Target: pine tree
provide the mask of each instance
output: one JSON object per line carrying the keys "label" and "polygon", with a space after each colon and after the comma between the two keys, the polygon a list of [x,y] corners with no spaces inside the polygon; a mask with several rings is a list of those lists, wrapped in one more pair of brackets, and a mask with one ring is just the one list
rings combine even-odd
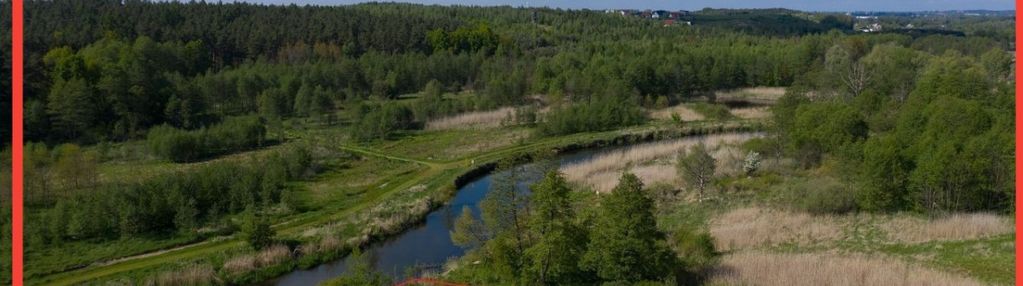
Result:
{"label": "pine tree", "polygon": [[253,249],[260,250],[271,245],[276,234],[272,228],[269,219],[264,215],[250,206],[248,211],[248,215],[244,231],[246,239]]}

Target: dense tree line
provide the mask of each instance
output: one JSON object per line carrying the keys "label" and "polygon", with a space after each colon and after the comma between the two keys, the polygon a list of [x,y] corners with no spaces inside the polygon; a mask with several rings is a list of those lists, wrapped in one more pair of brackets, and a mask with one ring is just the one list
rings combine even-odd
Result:
{"label": "dense tree line", "polygon": [[799,82],[774,110],[781,140],[789,152],[807,166],[812,166],[829,156],[847,165],[841,173],[862,185],[857,204],[863,209],[892,211],[911,210],[931,212],[997,210],[1010,211],[1013,195],[1013,85],[1010,53],[996,47],[985,52],[950,50],[935,54],[891,42],[872,44],[847,40],[830,47],[820,72]]}
{"label": "dense tree line", "polygon": [[[635,125],[645,122],[646,115],[636,102],[636,97],[621,96],[610,89],[607,93],[594,97],[589,100],[562,107],[556,108],[549,113],[545,117],[537,127],[537,132],[542,135],[562,135],[582,132],[611,130],[619,127]],[[625,92],[623,89],[618,91]]]}
{"label": "dense tree line", "polygon": [[28,235],[30,243],[57,243],[68,240],[128,238],[148,234],[182,233],[191,234],[204,225],[216,224],[227,215],[243,212],[248,208],[266,208],[280,203],[287,194],[284,185],[287,181],[302,178],[309,175],[312,167],[312,158],[307,149],[296,147],[275,153],[267,157],[236,161],[220,162],[146,179],[136,183],[116,183],[99,185],[89,192],[72,192],[34,219],[29,219]]}
{"label": "dense tree line", "polygon": [[506,179],[495,179],[494,189],[481,201],[481,219],[477,219],[466,207],[455,223],[451,239],[457,244],[470,249],[488,267],[469,278],[478,283],[554,285],[563,284],[624,283],[678,281],[685,260],[678,258],[667,241],[664,233],[657,229],[653,212],[654,204],[637,177],[627,173],[622,176],[619,185],[610,193],[599,198],[599,208],[585,212],[576,206],[577,198],[570,195],[572,191],[565,179],[555,171],[548,172],[526,192],[515,188],[515,176],[522,176],[515,170],[509,170]]}
{"label": "dense tree line", "polygon": [[[732,29],[754,34],[774,35],[787,36],[826,32],[835,29],[843,31],[849,31],[853,29],[853,18],[848,16],[835,14],[822,16],[805,14],[797,11],[782,9],[762,9],[758,10],[736,9],[715,9],[705,8],[697,14],[684,16],[680,19],[692,22],[696,25]],[[816,21],[807,18],[816,16],[821,17]]]}
{"label": "dense tree line", "polygon": [[[373,98],[391,99],[423,90],[428,82],[436,80],[444,90],[478,90],[484,108],[524,103],[526,94],[585,96],[603,91],[607,82],[622,82],[641,96],[685,97],[716,89],[755,85],[786,85],[805,71],[820,52],[818,43],[838,35],[785,39],[740,34],[715,28],[662,29],[650,21],[588,11],[377,4],[331,7],[268,6],[245,4],[181,3],[94,0],[30,2],[28,6],[29,89],[26,108],[29,141],[90,142],[141,138],[149,127],[165,124],[184,129],[196,129],[216,123],[223,117],[258,113],[268,120],[294,116],[329,116],[341,100]],[[609,36],[622,39],[614,42],[601,41]]]}
{"label": "dense tree line", "polygon": [[[190,86],[181,78],[206,69],[206,56],[198,42],[180,43],[158,43],[147,37],[140,37],[131,42],[106,38],[75,52],[67,47],[53,49],[46,53],[42,62],[51,70],[52,84],[44,101],[31,101],[26,104],[26,119],[30,137],[49,135],[57,138],[93,142],[106,137],[130,139],[151,126],[166,122],[164,118],[165,111],[180,120],[179,124],[192,126],[204,113],[199,101],[188,98]],[[177,102],[177,110],[167,110],[165,104],[171,100]]]}

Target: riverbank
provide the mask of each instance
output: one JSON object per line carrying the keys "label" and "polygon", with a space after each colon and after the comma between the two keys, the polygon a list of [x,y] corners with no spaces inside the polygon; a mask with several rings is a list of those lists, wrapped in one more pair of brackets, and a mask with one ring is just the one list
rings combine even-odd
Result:
{"label": "riverbank", "polygon": [[[288,261],[269,265],[253,264],[251,271],[246,273],[212,273],[216,276],[224,276],[232,282],[249,283],[268,279],[297,268],[306,268],[341,257],[352,247],[378,241],[413,225],[440,202],[452,196],[457,178],[488,163],[507,158],[526,156],[537,151],[558,149],[562,152],[581,148],[638,142],[729,130],[751,130],[761,128],[759,123],[741,121],[692,123],[683,128],[665,124],[653,124],[609,132],[577,134],[559,137],[539,138],[532,142],[518,144],[447,162],[423,160],[389,155],[386,159],[407,158],[403,161],[422,161],[430,165],[419,164],[418,171],[408,172],[389,179],[385,186],[368,189],[358,201],[346,203],[346,207],[322,209],[296,215],[275,225],[279,236],[297,246],[328,242],[319,231],[309,231],[327,227],[338,231],[344,238],[343,245],[293,257]],[[122,277],[139,281],[164,276],[160,273],[188,270],[200,265],[218,264],[231,261],[232,257],[249,255],[238,237],[215,238],[212,242],[182,248],[157,255],[126,260],[108,265],[93,267],[52,275],[30,282],[63,285]],[[412,209],[414,213],[396,213],[388,209]],[[427,208],[406,208],[417,204]],[[372,146],[366,146],[359,149],[373,150]],[[426,191],[408,191],[425,187]],[[361,230],[352,225],[365,225]]]}

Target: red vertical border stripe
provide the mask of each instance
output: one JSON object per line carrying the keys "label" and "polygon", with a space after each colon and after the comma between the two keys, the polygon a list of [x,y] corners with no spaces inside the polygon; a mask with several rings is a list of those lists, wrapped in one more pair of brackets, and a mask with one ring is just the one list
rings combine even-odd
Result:
{"label": "red vertical border stripe", "polygon": [[12,285],[19,286],[23,283],[23,162],[23,68],[24,61],[23,56],[23,0],[12,0],[12,61],[11,65],[12,71],[12,131],[12,195],[12,268]]}
{"label": "red vertical border stripe", "polygon": [[1015,213],[1016,229],[1017,233],[1015,237],[1015,257],[1014,261],[1015,267],[1015,277],[1016,285],[1023,285],[1023,278],[1020,274],[1022,269],[1019,258],[1021,253],[1020,246],[1023,245],[1023,239],[1019,236],[1018,232],[1023,224],[1023,217],[1020,212],[1020,207],[1023,202],[1023,198],[1020,197],[1021,182],[1023,171],[1021,161],[1019,157],[1023,150],[1020,144],[1020,135],[1023,130],[1023,118],[1019,111],[1020,106],[1023,101],[1020,96],[1022,90],[1019,84],[1021,77],[1020,73],[1019,53],[1018,49],[1023,41],[1020,36],[1020,32],[1023,25],[1019,22],[1020,14],[1019,5],[1023,0],[1016,0],[1015,21],[1015,49],[1016,60],[1014,61],[1015,67],[1015,157]]}

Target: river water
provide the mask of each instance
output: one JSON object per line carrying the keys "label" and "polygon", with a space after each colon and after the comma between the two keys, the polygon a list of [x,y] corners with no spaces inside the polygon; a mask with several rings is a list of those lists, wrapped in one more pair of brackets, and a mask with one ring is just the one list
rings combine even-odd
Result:
{"label": "river water", "polygon": [[[453,198],[445,205],[429,213],[424,222],[405,231],[396,237],[370,245],[368,249],[363,250],[363,255],[369,259],[375,269],[389,275],[397,281],[404,278],[407,269],[412,268],[417,272],[428,270],[439,270],[448,259],[464,255],[465,250],[451,243],[450,234],[454,221],[461,212],[464,207],[469,207],[475,216],[479,217],[478,204],[490,190],[494,177],[505,174],[498,172],[479,177],[461,187]],[[350,259],[346,258],[305,270],[298,270],[262,284],[286,286],[301,285],[314,285],[342,275],[351,263]],[[535,162],[517,167],[520,173],[517,188],[523,191],[542,176]],[[585,150],[561,155],[557,159],[559,164],[568,164],[588,159],[600,150]]]}
{"label": "river water", "polygon": [[[372,244],[362,252],[369,260],[376,270],[391,276],[396,281],[404,279],[408,269],[413,269],[416,274],[426,271],[440,271],[443,265],[448,259],[465,255],[465,250],[451,243],[450,234],[454,221],[464,207],[469,207],[475,216],[479,218],[478,204],[488,192],[495,176],[507,175],[503,171],[482,176],[462,186],[447,204],[429,213],[424,222],[390,239]],[[309,269],[295,271],[273,280],[260,284],[265,285],[291,286],[296,285],[315,285],[342,275],[352,261],[348,257],[328,263]],[[583,150],[559,155],[556,160],[560,166],[584,161],[622,146]],[[536,162],[517,166],[519,172],[516,184],[518,189],[526,191],[529,185],[536,181],[542,176],[541,167]],[[706,136],[694,136],[680,140],[704,140]]]}

